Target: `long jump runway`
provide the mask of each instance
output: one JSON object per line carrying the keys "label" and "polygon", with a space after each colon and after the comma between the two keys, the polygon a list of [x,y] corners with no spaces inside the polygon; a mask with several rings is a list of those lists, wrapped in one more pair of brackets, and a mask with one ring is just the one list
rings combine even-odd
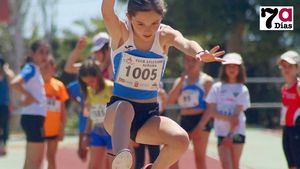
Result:
{"label": "long jump runway", "polygon": [[[247,129],[247,134],[246,143],[242,157],[241,161],[241,165],[242,169],[282,169],[287,168],[284,155],[282,150],[281,141],[281,134],[280,130],[272,131],[274,130],[252,129]],[[87,169],[87,163],[80,161],[77,155],[77,141],[78,141],[76,136],[68,136],[60,145],[57,158],[58,169]],[[12,136],[9,142],[8,149],[8,155],[3,158],[0,158],[0,169],[21,169],[23,165],[24,161],[25,149],[25,142],[23,136],[19,137]],[[221,166],[218,157],[216,145],[216,139],[212,132],[210,136],[210,139],[207,152],[207,161],[208,169],[221,169]],[[191,145],[189,149],[182,157],[179,162],[180,169],[195,169],[194,157]]]}

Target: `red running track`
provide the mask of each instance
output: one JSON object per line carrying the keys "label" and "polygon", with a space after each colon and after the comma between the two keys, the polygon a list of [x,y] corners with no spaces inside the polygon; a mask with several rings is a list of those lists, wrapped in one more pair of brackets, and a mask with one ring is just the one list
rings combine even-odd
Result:
{"label": "red running track", "polygon": [[[75,169],[87,169],[87,163],[85,163],[80,160],[79,159],[76,153],[76,149],[68,148],[59,148],[57,159],[58,169],[66,169],[70,168]],[[180,161],[179,163],[180,169],[195,169],[194,156],[192,150],[188,150],[183,156]],[[209,169],[221,169],[221,166],[219,161],[213,158],[209,157],[207,157],[207,164]]]}

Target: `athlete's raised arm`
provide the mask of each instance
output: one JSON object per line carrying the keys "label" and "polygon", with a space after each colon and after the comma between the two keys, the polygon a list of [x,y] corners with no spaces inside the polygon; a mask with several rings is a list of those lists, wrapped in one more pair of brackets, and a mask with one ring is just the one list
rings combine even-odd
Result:
{"label": "athlete's raised arm", "polygon": [[204,62],[209,62],[220,61],[218,62],[224,61],[219,57],[225,54],[225,51],[219,51],[220,47],[218,45],[213,48],[209,51],[208,50],[204,50],[197,42],[190,40],[186,39],[179,31],[175,30],[170,27],[166,27],[166,28],[162,30],[162,34],[165,38],[166,40],[165,44],[168,44],[168,46],[173,46],[187,55],[192,56],[193,56],[197,59]]}
{"label": "athlete's raised arm", "polygon": [[113,49],[118,47],[119,44],[121,39],[122,39],[122,33],[125,29],[126,31],[126,26],[124,22],[120,20],[118,16],[115,14],[114,10],[115,0],[103,0],[101,9],[104,22],[107,29],[111,37],[112,42],[111,46]]}

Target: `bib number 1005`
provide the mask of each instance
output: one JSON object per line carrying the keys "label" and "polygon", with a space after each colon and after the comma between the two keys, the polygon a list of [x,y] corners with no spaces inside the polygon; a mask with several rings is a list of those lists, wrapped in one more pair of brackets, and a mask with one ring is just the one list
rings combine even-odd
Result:
{"label": "bib number 1005", "polygon": [[147,69],[149,68],[142,69],[138,67],[136,67],[132,69],[132,66],[128,65],[130,66],[125,67],[126,69],[126,76],[128,77],[132,75],[132,76],[134,79],[138,79],[142,78],[144,80],[148,80],[150,77],[150,80],[155,80],[157,77],[157,69]]}

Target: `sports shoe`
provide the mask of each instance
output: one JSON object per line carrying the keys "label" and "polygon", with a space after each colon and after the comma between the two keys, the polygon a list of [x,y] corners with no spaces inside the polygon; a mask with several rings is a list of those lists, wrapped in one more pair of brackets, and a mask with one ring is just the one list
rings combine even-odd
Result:
{"label": "sports shoe", "polygon": [[112,162],[112,169],[131,169],[133,162],[133,160],[131,152],[129,149],[124,149],[120,151],[115,157]]}

